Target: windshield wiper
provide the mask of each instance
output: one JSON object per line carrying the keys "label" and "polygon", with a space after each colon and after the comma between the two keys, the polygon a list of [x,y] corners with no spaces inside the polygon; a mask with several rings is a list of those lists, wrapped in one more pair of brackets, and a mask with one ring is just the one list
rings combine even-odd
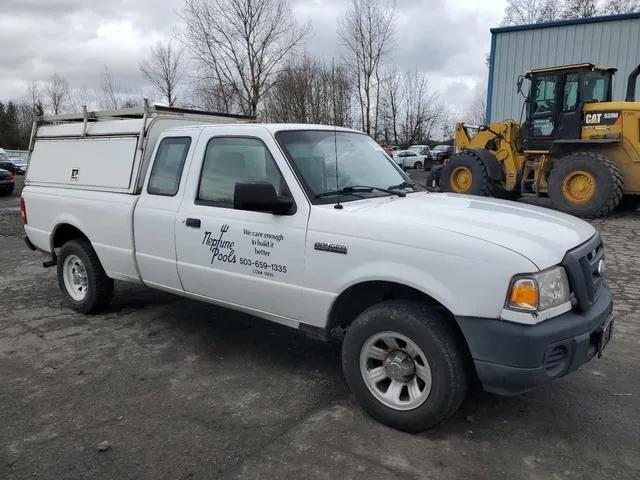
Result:
{"label": "windshield wiper", "polygon": [[356,186],[347,186],[341,189],[333,191],[325,192],[318,194],[316,194],[316,198],[345,194],[365,193],[372,192],[375,190],[394,195],[401,197],[405,197],[407,195],[405,193],[391,188],[384,188],[369,186],[364,186],[358,185]]}
{"label": "windshield wiper", "polygon": [[411,182],[403,181],[402,183],[395,185],[394,185],[387,187],[387,189],[392,190],[402,189],[407,188],[414,188],[416,184]]}

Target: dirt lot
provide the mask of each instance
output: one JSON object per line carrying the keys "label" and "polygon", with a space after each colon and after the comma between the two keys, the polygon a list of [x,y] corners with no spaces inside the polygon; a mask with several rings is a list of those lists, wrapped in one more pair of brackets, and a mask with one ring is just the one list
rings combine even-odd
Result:
{"label": "dirt lot", "polygon": [[[589,363],[573,375],[517,398],[503,398],[485,394],[472,395],[454,418],[436,430],[418,435],[404,434],[385,427],[368,418],[355,403],[341,376],[338,346],[313,341],[291,330],[224,310],[134,286],[118,284],[114,302],[108,313],[87,317],[72,312],[61,302],[54,271],[41,268],[42,255],[28,251],[21,240],[18,213],[0,211],[0,388],[0,479],[230,479],[300,478],[315,479],[360,478],[482,479],[493,478],[525,479],[640,478],[640,421],[640,316],[637,298],[640,286],[640,212],[594,222],[601,230],[607,246],[608,275],[616,296],[617,330],[603,358]],[[96,447],[107,440],[111,447],[102,453]]]}

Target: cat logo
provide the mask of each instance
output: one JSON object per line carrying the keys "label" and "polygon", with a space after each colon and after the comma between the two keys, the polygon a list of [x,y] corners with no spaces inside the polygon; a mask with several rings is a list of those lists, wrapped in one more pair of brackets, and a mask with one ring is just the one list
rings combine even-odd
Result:
{"label": "cat logo", "polygon": [[584,125],[613,125],[617,123],[620,118],[620,112],[595,112],[593,113],[586,113],[584,116]]}
{"label": "cat logo", "polygon": [[586,114],[585,117],[585,123],[588,124],[597,124],[601,123],[601,121],[602,113],[595,113],[593,114]]}

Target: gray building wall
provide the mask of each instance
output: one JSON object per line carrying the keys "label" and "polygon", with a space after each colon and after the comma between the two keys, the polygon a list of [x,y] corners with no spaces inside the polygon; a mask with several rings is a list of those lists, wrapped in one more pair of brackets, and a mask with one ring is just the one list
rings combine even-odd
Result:
{"label": "gray building wall", "polygon": [[[617,68],[618,72],[614,75],[613,96],[614,100],[624,100],[628,75],[640,62],[640,14],[621,15],[545,23],[541,24],[491,29],[492,41],[489,71],[489,80],[487,100],[487,122],[511,119],[519,122],[523,105],[523,97],[516,92],[517,78],[529,69],[576,63],[590,63]],[[527,91],[529,82],[526,80],[522,90]]]}

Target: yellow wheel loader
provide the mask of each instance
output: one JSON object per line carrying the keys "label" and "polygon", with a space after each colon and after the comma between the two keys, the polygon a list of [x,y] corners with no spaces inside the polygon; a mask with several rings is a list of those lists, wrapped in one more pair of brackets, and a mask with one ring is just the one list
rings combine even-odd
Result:
{"label": "yellow wheel loader", "polygon": [[[574,215],[589,218],[606,216],[617,207],[637,207],[640,203],[640,102],[635,101],[636,80],[640,72],[640,64],[629,76],[625,101],[612,101],[612,78],[617,70],[586,63],[531,70],[518,79],[517,89],[525,98],[524,110],[526,114],[524,123],[505,120],[473,129],[461,122],[455,125],[456,152],[431,178],[432,185],[442,191],[515,199],[526,195],[548,196],[556,209]],[[523,93],[522,85],[525,78],[530,81],[529,93]]]}

